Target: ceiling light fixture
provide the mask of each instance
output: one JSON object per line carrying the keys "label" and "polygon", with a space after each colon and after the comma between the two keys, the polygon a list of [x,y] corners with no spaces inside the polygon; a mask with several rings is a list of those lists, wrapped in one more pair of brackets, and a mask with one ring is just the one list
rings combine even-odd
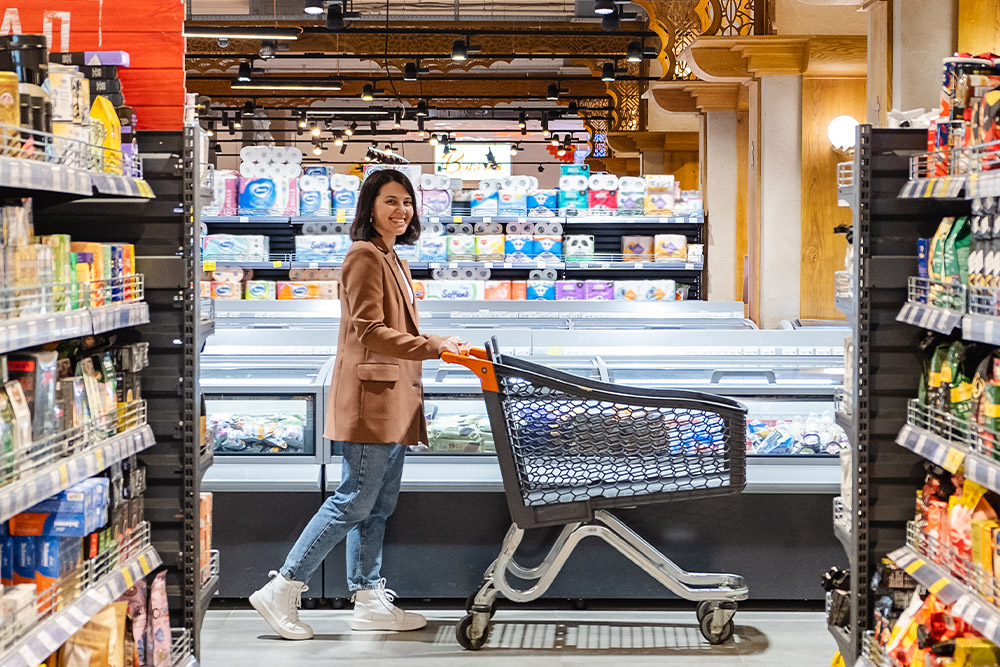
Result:
{"label": "ceiling light fixture", "polygon": [[428,106],[426,101],[421,99],[417,104],[415,114],[419,117],[426,117],[428,114]]}
{"label": "ceiling light fixture", "polygon": [[627,55],[626,60],[631,63],[640,63],[643,59],[643,48],[639,41],[632,41],[628,44],[627,51]]}
{"label": "ceiling light fixture", "polygon": [[334,146],[339,147],[344,145],[344,140],[342,136],[338,135],[334,140]]}
{"label": "ceiling light fixture", "polygon": [[401,128],[401,112],[395,112],[393,118],[394,118],[393,125],[395,129]]}
{"label": "ceiling light fixture", "polygon": [[214,121],[209,121],[207,127],[206,131],[206,135],[209,137],[213,137],[215,135],[214,128]]}
{"label": "ceiling light fixture", "polygon": [[542,134],[544,138],[548,138],[550,135],[548,114],[543,112],[541,119],[541,124]]}
{"label": "ceiling light fixture", "polygon": [[601,25],[603,30],[611,32],[617,31],[620,26],[620,10],[616,7],[614,11],[603,16]]}
{"label": "ceiling light fixture", "polygon": [[557,134],[553,134],[550,140],[550,145],[554,147],[559,145],[560,141],[559,137]]}
{"label": "ceiling light fixture", "polygon": [[468,43],[464,40],[460,39],[454,41],[451,57],[453,61],[463,61],[467,60],[468,54]]}
{"label": "ceiling light fixture", "polygon": [[353,136],[358,125],[356,121],[352,121],[352,122],[344,131],[347,136]]}
{"label": "ceiling light fixture", "polygon": [[512,145],[510,149],[510,154],[512,157],[517,155],[518,153],[518,146],[516,145]]}
{"label": "ceiling light fixture", "polygon": [[298,79],[259,79],[254,81],[246,82],[235,80],[231,83],[231,88],[235,90],[294,90],[317,91],[340,91],[343,86],[342,82],[328,79],[312,79],[300,78]]}
{"label": "ceiling light fixture", "polygon": [[552,101],[558,100],[560,91],[558,83],[553,83],[548,85],[548,87],[546,99]]}
{"label": "ceiling light fixture", "polygon": [[615,5],[614,0],[596,0],[594,4],[594,10],[595,14],[602,16],[610,14],[615,11]]}
{"label": "ceiling light fixture", "polygon": [[562,145],[561,144],[558,148],[557,153],[556,151],[557,156],[562,157],[566,155],[566,148]]}
{"label": "ceiling light fixture", "polygon": [[255,112],[255,106],[253,102],[248,100],[244,104],[242,111],[242,115],[245,117],[253,116]]}
{"label": "ceiling light fixture", "polygon": [[364,101],[373,101],[375,94],[374,86],[370,84],[365,84],[360,98]]}
{"label": "ceiling light fixture", "polygon": [[251,79],[251,65],[247,62],[242,62],[239,66],[237,75],[236,80],[242,82],[249,82]]}
{"label": "ceiling light fixture", "polygon": [[437,135],[432,134],[429,139],[428,142],[431,146],[436,146],[439,144],[439,140],[437,136]]}
{"label": "ceiling light fixture", "polygon": [[312,153],[317,156],[321,155],[322,153],[322,149],[320,145],[316,144],[312,150]]}
{"label": "ceiling light fixture", "polygon": [[568,114],[573,115],[578,115],[579,111],[578,103],[575,101],[571,101],[568,106],[567,109]]}
{"label": "ceiling light fixture", "polygon": [[300,118],[298,123],[298,127],[303,128],[307,127],[307,116],[305,112],[301,113]]}
{"label": "ceiling light fixture", "polygon": [[407,62],[404,66],[404,70],[403,77],[404,81],[412,82],[417,80],[417,64],[414,62]]}
{"label": "ceiling light fixture", "polygon": [[337,31],[345,29],[343,6],[339,4],[333,4],[327,9],[326,28],[329,31]]}
{"label": "ceiling light fixture", "polygon": [[304,10],[306,14],[315,15],[321,15],[324,11],[324,0],[306,0],[305,3]]}
{"label": "ceiling light fixture", "polygon": [[236,130],[242,130],[242,122],[239,116],[237,115],[233,121],[232,123],[232,127]]}
{"label": "ceiling light fixture", "polygon": [[605,82],[612,82],[616,80],[616,64],[613,62],[605,62],[602,67],[602,74],[601,79]]}
{"label": "ceiling light fixture", "polygon": [[321,130],[319,126],[314,124],[311,129],[311,132],[312,136],[316,137],[320,136],[321,132]]}
{"label": "ceiling light fixture", "polygon": [[292,28],[258,27],[238,28],[215,26],[186,26],[182,33],[184,37],[200,37],[220,39],[258,39],[288,41],[297,40],[301,30]]}
{"label": "ceiling light fixture", "polygon": [[259,50],[259,56],[264,59],[271,59],[275,57],[277,49],[276,44],[273,40],[263,40]]}
{"label": "ceiling light fixture", "polygon": [[417,121],[418,131],[418,137],[423,138],[426,134],[424,124],[424,118],[418,117]]}
{"label": "ceiling light fixture", "polygon": [[519,114],[518,126],[523,129],[526,128],[526,114],[523,110]]}

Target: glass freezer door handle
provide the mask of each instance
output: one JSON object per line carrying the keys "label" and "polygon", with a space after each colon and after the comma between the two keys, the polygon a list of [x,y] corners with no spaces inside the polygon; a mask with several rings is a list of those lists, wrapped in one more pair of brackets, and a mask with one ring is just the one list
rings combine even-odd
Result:
{"label": "glass freezer door handle", "polygon": [[776,377],[774,371],[770,370],[717,370],[712,373],[711,380],[711,384],[719,384],[725,378],[764,378],[768,384],[776,384]]}

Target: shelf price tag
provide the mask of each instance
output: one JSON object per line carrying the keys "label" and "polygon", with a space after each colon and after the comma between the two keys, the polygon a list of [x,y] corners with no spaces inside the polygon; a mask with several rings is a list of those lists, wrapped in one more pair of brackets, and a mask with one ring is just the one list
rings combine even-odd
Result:
{"label": "shelf price tag", "polygon": [[459,262],[455,261],[450,261],[448,264],[449,268],[450,268],[454,269],[459,267]]}
{"label": "shelf price tag", "polygon": [[462,216],[456,216],[453,216],[453,222],[454,224],[458,224],[462,222]]}
{"label": "shelf price tag", "polygon": [[440,268],[441,264],[438,262],[431,262],[427,265],[429,269],[436,269]]}
{"label": "shelf price tag", "polygon": [[637,262],[635,263],[634,264],[634,269],[639,270],[644,268],[644,263],[642,262]]}
{"label": "shelf price tag", "polygon": [[341,223],[346,222],[346,209],[337,209],[336,214],[336,222]]}
{"label": "shelf price tag", "polygon": [[503,267],[503,268],[508,269],[514,268],[513,267],[513,263],[511,262],[504,262]]}
{"label": "shelf price tag", "polygon": [[607,270],[611,268],[611,264],[609,263],[601,263],[599,267],[603,270]]}
{"label": "shelf price tag", "polygon": [[215,271],[217,265],[215,260],[203,260],[203,271],[208,272]]}
{"label": "shelf price tag", "polygon": [[484,224],[488,224],[492,222],[492,217],[488,216],[484,216],[482,221],[483,221]]}
{"label": "shelf price tag", "polygon": [[278,260],[274,260],[273,262],[272,260],[272,267],[277,268],[281,268],[282,266],[282,261]]}
{"label": "shelf price tag", "polygon": [[148,575],[151,570],[151,568],[147,558],[144,553],[143,555],[140,555],[138,561],[141,569],[144,574]]}
{"label": "shelf price tag", "polygon": [[490,261],[488,262],[483,262],[483,268],[490,269],[494,268],[494,262]]}
{"label": "shelf price tag", "polygon": [[692,263],[686,263],[685,265],[685,269],[687,270],[691,270],[695,269],[695,265]]}
{"label": "shelf price tag", "polygon": [[964,461],[965,453],[955,448],[949,448],[941,467],[951,473],[956,473]]}
{"label": "shelf price tag", "polygon": [[319,267],[319,263],[315,261],[311,262],[309,262],[308,267],[310,269],[318,269]]}
{"label": "shelf price tag", "polygon": [[537,261],[536,262],[536,267],[539,269],[545,269],[546,267],[546,262],[541,260]]}

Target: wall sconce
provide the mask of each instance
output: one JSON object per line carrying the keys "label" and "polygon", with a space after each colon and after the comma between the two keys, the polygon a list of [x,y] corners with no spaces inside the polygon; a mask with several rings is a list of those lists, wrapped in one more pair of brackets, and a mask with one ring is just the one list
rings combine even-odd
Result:
{"label": "wall sconce", "polygon": [[854,150],[855,142],[856,129],[859,123],[856,119],[848,115],[839,115],[832,119],[829,124],[827,130],[827,135],[834,151],[840,154],[852,154]]}

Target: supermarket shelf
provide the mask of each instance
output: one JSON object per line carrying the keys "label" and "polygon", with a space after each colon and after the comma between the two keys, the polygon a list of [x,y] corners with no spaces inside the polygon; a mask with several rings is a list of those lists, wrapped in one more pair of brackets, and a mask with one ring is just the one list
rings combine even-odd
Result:
{"label": "supermarket shelf", "polygon": [[[443,224],[456,223],[483,223],[496,222],[504,224],[530,221],[534,222],[557,223],[570,227],[575,226],[602,225],[610,224],[628,227],[644,224],[669,225],[704,225],[704,211],[668,216],[622,215],[542,216],[533,215],[519,216],[462,216],[428,216],[426,222]],[[202,216],[201,221],[207,224],[287,224],[330,223],[351,224],[351,220],[334,215],[329,216]]]}
{"label": "supermarket shelf", "polygon": [[24,191],[40,191],[89,196],[94,192],[91,176],[87,171],[37,160],[2,157],[0,161],[0,188],[14,188]]}
{"label": "supermarket shelf", "polygon": [[851,531],[848,519],[845,515],[842,497],[838,496],[833,499],[833,522],[834,533],[843,546],[846,552],[850,555],[854,548],[851,538]]}
{"label": "supermarket shelf", "polygon": [[972,314],[967,314],[962,319],[962,326],[963,338],[967,340],[981,342],[993,345],[1000,345],[1000,317],[995,317],[986,315]]}
{"label": "supermarket shelf", "polygon": [[171,631],[172,638],[171,643],[171,654],[170,667],[193,667],[199,665],[193,654],[193,638],[190,629],[182,628],[172,628]]}
{"label": "supermarket shelf", "polygon": [[[289,224],[292,218],[285,216],[200,216],[200,222],[208,224],[245,224],[249,223],[260,224],[276,223],[283,224]],[[336,221],[335,217],[327,217],[324,221]],[[315,220],[311,218],[302,218],[300,221]]]}
{"label": "supermarket shelf", "polygon": [[215,333],[215,319],[210,320],[201,320],[199,326],[199,339],[203,341],[210,336]]}
{"label": "supermarket shelf", "polygon": [[970,452],[965,459],[965,477],[986,487],[995,492],[1000,493],[1000,462],[989,458],[977,452]]}
{"label": "supermarket shelf", "polygon": [[850,436],[854,428],[854,424],[852,416],[836,410],[835,415],[835,422],[844,429],[846,433]]}
{"label": "supermarket shelf", "polygon": [[26,319],[15,319],[0,323],[0,354],[14,350],[41,345],[47,343],[148,323],[149,319],[148,305],[144,302],[134,302],[108,306],[92,309],[85,309]]}
{"label": "supermarket shelf", "polygon": [[30,628],[12,649],[0,658],[0,667],[36,667],[63,644],[108,604],[122,595],[135,581],[143,578],[161,565],[162,561],[154,548],[149,546],[135,557],[100,580],[79,598],[34,627]]}
{"label": "supermarket shelf", "polygon": [[584,270],[591,271],[595,269],[602,270],[649,270],[669,272],[685,271],[694,272],[699,272],[703,270],[703,264],[679,261],[663,262],[633,262],[629,261],[611,262],[592,261],[584,262],[566,262],[566,270]]}
{"label": "supermarket shelf", "polygon": [[945,176],[922,178],[913,178],[906,183],[899,194],[899,198],[908,199],[954,199],[961,198],[962,191],[966,184],[967,175],[949,175]]}
{"label": "supermarket shelf", "polygon": [[[527,262],[487,261],[449,261],[433,262],[409,261],[409,268],[414,271],[432,270],[440,268],[474,268],[518,270],[554,269],[572,271],[621,271],[626,270],[668,272],[701,272],[704,267],[702,263],[671,262],[591,261],[575,261],[569,262],[540,260]],[[205,260],[205,271],[229,268],[238,268],[259,270],[274,269],[338,269],[342,267],[342,260],[322,261],[273,261]]]}
{"label": "supermarket shelf", "polygon": [[828,625],[827,627],[829,632],[833,636],[842,655],[848,655],[854,651],[854,647],[849,630],[845,628]]}
{"label": "supermarket shelf", "polygon": [[969,453],[967,447],[953,442],[928,430],[906,423],[897,436],[896,443],[907,449],[953,473],[957,471]]}
{"label": "supermarket shelf", "polygon": [[155,445],[155,439],[150,425],[144,425],[111,437],[94,445],[88,450],[62,461],[57,461],[33,474],[30,478],[16,481],[0,489],[0,521],[4,521],[17,514],[77,483],[100,472],[112,464]]}
{"label": "supermarket shelf", "polygon": [[155,197],[149,184],[143,179],[107,173],[100,174],[92,173],[90,177],[94,187],[101,194],[151,199]]}
{"label": "supermarket shelf", "polygon": [[961,323],[964,313],[940,308],[921,303],[907,302],[902,308],[897,316],[896,320],[902,322],[941,333],[949,334]]}
{"label": "supermarket shelf", "polygon": [[958,582],[953,580],[950,574],[941,566],[928,560],[910,547],[906,546],[888,554],[888,558],[912,577],[925,588],[935,591],[935,595],[946,605],[956,604],[963,596],[969,595],[969,591]]}
{"label": "supermarket shelf", "polygon": [[966,197],[970,198],[994,196],[1000,196],[1000,172],[993,171],[991,172],[982,172],[970,174],[968,178]]}

